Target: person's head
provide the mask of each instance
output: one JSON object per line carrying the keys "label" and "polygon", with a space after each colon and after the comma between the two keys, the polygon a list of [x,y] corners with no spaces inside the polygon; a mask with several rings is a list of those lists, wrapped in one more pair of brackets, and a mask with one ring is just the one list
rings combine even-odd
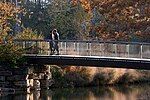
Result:
{"label": "person's head", "polygon": [[54,29],[53,31],[54,35],[57,31],[57,29]]}

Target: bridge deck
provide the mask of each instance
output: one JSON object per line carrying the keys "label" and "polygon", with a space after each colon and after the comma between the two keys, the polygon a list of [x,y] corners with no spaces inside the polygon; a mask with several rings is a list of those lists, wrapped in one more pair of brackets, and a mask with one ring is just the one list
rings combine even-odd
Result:
{"label": "bridge deck", "polygon": [[120,68],[124,68],[137,69],[141,69],[150,70],[150,59],[131,58],[114,57],[110,57],[96,56],[84,56],[68,55],[50,55],[52,56],[44,55],[39,55],[34,54],[30,55],[25,55],[27,59],[28,57],[28,62],[34,64],[46,64],[63,65],[69,65],[84,66],[103,67]]}

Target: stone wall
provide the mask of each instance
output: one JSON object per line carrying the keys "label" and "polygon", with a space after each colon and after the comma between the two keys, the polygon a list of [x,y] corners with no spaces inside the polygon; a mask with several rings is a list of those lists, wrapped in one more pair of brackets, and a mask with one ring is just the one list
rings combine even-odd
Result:
{"label": "stone wall", "polygon": [[32,90],[49,89],[49,85],[50,87],[52,83],[52,77],[50,71],[50,66],[46,66],[40,65],[42,66],[33,66],[29,65],[31,66],[26,66],[18,68],[9,68],[0,66],[0,92],[10,92],[21,91],[25,91],[30,92]]}

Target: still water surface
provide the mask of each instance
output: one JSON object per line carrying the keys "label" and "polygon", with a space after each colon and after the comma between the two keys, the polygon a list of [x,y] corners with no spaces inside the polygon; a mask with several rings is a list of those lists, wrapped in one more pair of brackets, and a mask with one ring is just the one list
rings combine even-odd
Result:
{"label": "still water surface", "polygon": [[17,93],[14,94],[10,93],[1,94],[0,96],[0,100],[150,100],[150,84],[143,84],[143,85],[121,86],[98,87],[78,88],[74,88],[54,89],[38,91],[34,91],[30,93],[21,92]]}

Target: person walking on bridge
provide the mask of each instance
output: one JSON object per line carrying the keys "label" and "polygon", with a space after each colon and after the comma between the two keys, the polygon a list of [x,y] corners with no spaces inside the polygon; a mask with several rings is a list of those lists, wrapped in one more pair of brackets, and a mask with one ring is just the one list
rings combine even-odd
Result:
{"label": "person walking on bridge", "polygon": [[52,31],[52,35],[53,45],[53,50],[55,54],[55,50],[57,52],[56,55],[59,55],[59,45],[58,47],[59,34],[57,31],[57,29],[55,29]]}

